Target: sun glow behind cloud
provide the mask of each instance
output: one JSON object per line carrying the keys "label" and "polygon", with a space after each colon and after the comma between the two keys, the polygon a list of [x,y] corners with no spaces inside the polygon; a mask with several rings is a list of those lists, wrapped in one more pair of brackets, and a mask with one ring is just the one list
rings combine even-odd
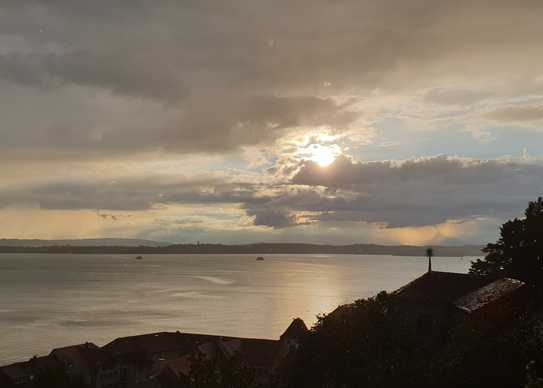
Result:
{"label": "sun glow behind cloud", "polygon": [[316,163],[321,167],[326,167],[333,163],[338,156],[342,153],[340,147],[335,144],[331,145],[323,144],[311,144],[303,149],[301,153],[304,159],[310,160]]}

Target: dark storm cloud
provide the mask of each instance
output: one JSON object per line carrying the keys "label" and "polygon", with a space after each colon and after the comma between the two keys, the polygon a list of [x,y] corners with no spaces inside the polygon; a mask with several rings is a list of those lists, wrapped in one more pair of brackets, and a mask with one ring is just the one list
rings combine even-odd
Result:
{"label": "dark storm cloud", "polygon": [[[194,152],[231,150],[242,146],[269,142],[286,133],[275,128],[287,129],[297,124],[320,125],[345,123],[345,117],[337,120],[336,113],[315,115],[308,121],[295,116],[294,109],[271,106],[264,111],[260,104],[301,103],[293,98],[326,100],[323,96],[338,96],[344,93],[377,88],[394,90],[438,83],[440,77],[457,76],[498,78],[512,72],[527,79],[537,75],[533,65],[540,60],[539,38],[543,33],[543,25],[538,21],[543,8],[541,1],[467,0],[441,2],[418,0],[350,1],[301,0],[288,2],[139,0],[135,1],[9,1],[0,4],[0,37],[6,42],[0,50],[0,76],[4,98],[21,89],[40,88],[41,97],[32,102],[36,105],[64,104],[65,88],[78,85],[80,94],[70,105],[71,111],[38,109],[23,120],[11,121],[1,135],[19,157],[36,154],[36,143],[45,157],[47,149],[68,153],[78,146],[90,149],[89,154],[146,151],[149,147]],[[482,97],[478,93],[458,91],[430,92],[429,99],[438,103],[456,104],[473,102]],[[119,98],[108,101],[109,117],[105,119],[99,91],[112,93]],[[94,117],[92,128],[67,116]],[[0,107],[1,117],[18,108],[7,104]],[[127,116],[139,118],[145,125],[128,121]],[[91,132],[98,138],[103,141],[88,141]],[[64,142],[66,130],[71,133],[70,142]],[[162,111],[154,104],[165,104]]]}
{"label": "dark storm cloud", "polygon": [[[312,212],[314,221],[357,221],[381,223],[390,227],[434,225],[452,219],[466,219],[476,217],[511,217],[518,214],[529,200],[543,194],[543,165],[502,161],[470,161],[444,157],[436,157],[398,162],[356,163],[347,158],[340,158],[326,169],[307,161],[292,180],[292,184],[308,186],[304,189],[293,190],[266,203],[248,205],[253,213],[264,212],[264,209],[273,209],[275,213],[291,214],[297,212]],[[276,227],[286,226],[278,216],[280,221]],[[268,218],[264,224],[271,224]]]}

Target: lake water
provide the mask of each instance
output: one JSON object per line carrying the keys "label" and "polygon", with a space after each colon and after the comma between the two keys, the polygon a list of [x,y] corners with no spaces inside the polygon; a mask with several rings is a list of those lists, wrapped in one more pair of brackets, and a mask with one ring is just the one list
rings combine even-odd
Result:
{"label": "lake water", "polygon": [[[394,290],[424,273],[428,264],[425,258],[359,255],[269,255],[261,262],[255,261],[255,255],[146,255],[143,260],[135,260],[134,256],[114,255],[0,254],[0,364],[29,359],[33,354],[44,355],[54,348],[89,341],[101,346],[118,337],[160,331],[179,331],[262,338],[277,338],[296,316],[303,318],[308,325],[314,324],[317,314],[329,312],[338,305],[374,295],[381,290]],[[467,272],[470,262],[469,258],[433,258],[433,270]]]}

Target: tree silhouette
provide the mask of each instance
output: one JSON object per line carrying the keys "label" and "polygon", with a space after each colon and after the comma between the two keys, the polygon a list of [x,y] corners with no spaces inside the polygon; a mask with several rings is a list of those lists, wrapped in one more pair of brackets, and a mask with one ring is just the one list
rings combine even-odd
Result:
{"label": "tree silhouette", "polygon": [[487,255],[483,260],[479,259],[472,263],[469,273],[494,277],[500,277],[507,276],[519,279],[536,286],[543,287],[543,200],[540,196],[536,201],[530,202],[525,212],[525,218],[510,220],[503,224],[500,229],[500,237],[497,242],[488,244],[483,250]]}

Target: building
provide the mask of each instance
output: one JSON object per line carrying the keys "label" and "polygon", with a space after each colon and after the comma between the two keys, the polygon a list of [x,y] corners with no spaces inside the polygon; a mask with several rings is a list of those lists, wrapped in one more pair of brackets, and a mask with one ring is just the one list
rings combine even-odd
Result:
{"label": "building", "polygon": [[188,387],[190,382],[190,377],[193,361],[191,355],[184,355],[186,356],[167,361],[163,364],[159,373],[156,378],[162,388],[175,388]]}
{"label": "building", "polygon": [[165,387],[179,385],[185,383],[190,376],[191,368],[195,361],[212,360],[230,360],[235,357],[254,372],[257,380],[263,383],[269,381],[281,363],[293,346],[297,346],[299,340],[308,330],[304,322],[299,318],[294,320],[278,340],[244,338],[175,332],[163,332],[119,338],[105,345],[102,350],[120,366],[120,386],[130,387],[143,384],[156,384],[157,381]]}
{"label": "building", "polygon": [[21,388],[32,388],[35,386],[35,382],[39,374],[49,371],[55,371],[61,369],[62,365],[52,357],[49,356],[37,357],[36,356],[25,362],[20,362],[5,366],[0,368],[0,388],[10,388],[14,387]]}
{"label": "building", "polygon": [[525,298],[527,288],[523,282],[515,279],[505,278],[494,280],[490,278],[467,274],[429,271],[393,293],[397,297],[399,310],[403,317],[415,324],[418,330],[431,334],[427,337],[435,339],[446,334],[448,328],[456,323],[469,319],[476,319],[485,317],[502,318],[514,317]]}
{"label": "building", "polygon": [[73,378],[81,378],[86,385],[90,387],[103,388],[113,388],[118,386],[121,377],[119,364],[103,350],[91,342],[82,344],[59,348],[53,350],[50,355],[62,364],[69,376]]}
{"label": "building", "polygon": [[160,366],[166,361],[178,358],[188,354],[192,354],[195,350],[195,345],[179,332],[159,332],[148,334],[118,338],[104,346],[103,349],[115,362],[120,368],[120,380],[122,386],[131,386],[147,380],[160,372]]}
{"label": "building", "polygon": [[32,388],[32,381],[34,377],[28,366],[26,362],[18,362],[0,368],[0,382],[2,382],[2,388],[6,387],[9,388],[15,387],[20,388]]}

